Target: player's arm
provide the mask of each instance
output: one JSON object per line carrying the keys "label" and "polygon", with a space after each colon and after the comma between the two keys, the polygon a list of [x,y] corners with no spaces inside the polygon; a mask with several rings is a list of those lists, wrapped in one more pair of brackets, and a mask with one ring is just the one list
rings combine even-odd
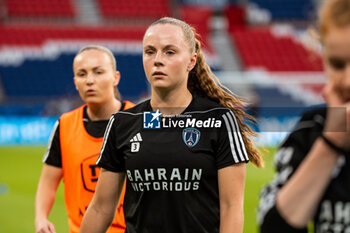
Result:
{"label": "player's arm", "polygon": [[[288,232],[307,232],[306,227],[308,223],[312,218],[321,199],[332,178],[332,174],[339,158],[338,153],[329,147],[323,139],[319,137],[309,141],[311,133],[316,128],[312,128],[304,130],[300,130],[300,133],[294,132],[291,134],[283,147],[279,151],[279,155],[286,154],[276,161],[282,165],[274,181],[262,191],[261,196],[259,210],[259,220],[261,227],[261,233]],[[343,142],[343,144],[337,146],[345,148],[346,143],[350,144],[343,139],[349,139],[349,129],[345,130],[345,122],[350,120],[345,111],[338,116],[339,112],[328,109],[326,122],[322,133],[335,143]],[[339,102],[334,104],[333,96],[337,93],[333,90],[330,97],[329,106],[342,106]],[[294,160],[302,157],[302,161],[298,161],[299,167]],[[306,148],[311,145],[310,150]],[[306,121],[300,123],[304,123],[305,126]],[[305,141],[305,143],[300,142]]]}
{"label": "player's arm", "polygon": [[318,139],[315,143],[310,152],[295,173],[286,184],[278,193],[276,201],[276,208],[284,219],[292,226],[299,228],[307,226],[315,212],[319,202],[324,193],[325,190],[330,182],[332,172],[337,163],[338,157],[337,153],[327,146],[322,139]]}
{"label": "player's arm", "polygon": [[[281,215],[279,211],[276,207],[276,198],[279,193],[290,177],[292,177],[295,171],[303,159],[306,152],[302,149],[301,151],[302,145],[300,141],[307,141],[308,136],[307,132],[313,129],[306,129],[307,131],[296,131],[291,134],[280,149],[275,153],[275,164],[277,169],[277,173],[274,178],[260,193],[260,198],[258,216],[258,220],[260,228],[260,233],[307,233],[307,227],[297,228],[290,225]],[[300,124],[304,124],[302,120]],[[306,135],[305,138],[301,135]]]}
{"label": "player's arm", "polygon": [[241,233],[243,232],[244,218],[243,205],[244,191],[246,164],[249,160],[248,156],[240,129],[237,123],[237,120],[233,112],[230,110],[228,111],[224,111],[221,116],[222,122],[221,126],[218,130],[218,138],[216,146],[215,144],[216,152],[216,165],[218,169],[218,183],[220,207],[220,233],[224,233],[228,232]]}
{"label": "player's arm", "polygon": [[220,233],[243,233],[244,217],[243,203],[244,201],[244,187],[245,181],[246,163],[240,163],[238,164],[232,165],[218,170],[218,183],[219,187],[220,209]]}
{"label": "player's arm", "polygon": [[[259,221],[261,233],[307,233],[306,226],[312,218],[316,206],[317,206],[325,188],[330,179],[329,171],[334,170],[331,161],[333,156],[322,144],[317,138],[323,127],[314,120],[316,116],[321,118],[321,113],[313,113],[304,115],[294,131],[289,136],[282,146],[277,152],[275,156],[275,163],[278,172],[272,182],[262,190],[260,198],[259,209]],[[296,223],[295,218],[296,218],[304,223]],[[287,211],[291,216],[286,217]],[[294,218],[294,220],[290,221],[290,217]]]}
{"label": "player's arm", "polygon": [[54,203],[57,189],[60,182],[62,178],[62,168],[57,167],[46,164],[44,164],[38,186],[36,194],[35,205],[35,223],[36,233],[52,233],[56,232],[54,227],[52,223],[48,221],[48,217]]}
{"label": "player's arm", "polygon": [[[323,138],[318,138],[307,156],[294,175],[282,189],[277,196],[277,208],[286,221],[292,225],[298,227],[305,226],[311,219],[316,210],[317,206],[327,187],[331,180],[332,173],[337,164],[339,152],[329,146]],[[349,149],[350,130],[347,122],[350,122],[350,113],[348,110],[350,103],[343,99],[339,90],[336,90],[336,86],[332,81],[328,81],[324,92],[329,107],[327,111],[327,118],[325,123],[325,127],[322,133],[333,144],[345,151]]]}
{"label": "player's arm", "polygon": [[57,121],[54,126],[54,128],[50,137],[49,143],[47,151],[44,156],[43,160],[44,164],[42,169],[42,173],[39,182],[36,195],[35,204],[35,227],[37,233],[48,233],[55,232],[55,229],[52,223],[48,221],[48,217],[54,203],[55,198],[57,189],[63,175],[62,168],[61,153],[60,144],[59,121]]}
{"label": "player's arm", "polygon": [[84,216],[80,230],[80,233],[100,233],[105,232],[112,223],[119,199],[123,188],[125,177],[125,173],[108,171],[108,170],[101,168],[101,170],[94,195],[92,200]]}

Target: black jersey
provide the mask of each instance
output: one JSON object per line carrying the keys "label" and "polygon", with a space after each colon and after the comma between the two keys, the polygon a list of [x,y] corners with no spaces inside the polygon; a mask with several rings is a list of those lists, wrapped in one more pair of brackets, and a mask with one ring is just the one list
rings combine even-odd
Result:
{"label": "black jersey", "polygon": [[157,112],[153,112],[149,100],[142,103],[131,109],[116,113],[111,119],[107,128],[103,146],[97,164],[105,169],[116,172],[126,172],[127,184],[124,202],[124,210],[126,225],[126,232],[130,233],[163,232],[171,233],[204,232],[212,233],[219,232],[219,216],[218,169],[242,162],[248,162],[248,158],[237,121],[232,111],[204,98],[195,97],[181,115],[160,117]]}
{"label": "black jersey", "polygon": [[[279,149],[275,156],[275,165],[277,169],[277,173],[273,181],[262,190],[259,207],[259,214],[258,218],[260,226],[261,233],[286,233],[307,232],[307,229],[296,229],[286,223],[277,210],[275,204],[275,199],[278,192],[292,175],[308,153],[316,140],[322,132],[324,125],[326,113],[326,108],[309,111],[304,115],[294,130]],[[348,156],[339,155],[338,163],[332,174],[332,179],[319,204],[314,219],[314,232],[319,233],[346,233],[350,232],[350,164],[348,160]]]}

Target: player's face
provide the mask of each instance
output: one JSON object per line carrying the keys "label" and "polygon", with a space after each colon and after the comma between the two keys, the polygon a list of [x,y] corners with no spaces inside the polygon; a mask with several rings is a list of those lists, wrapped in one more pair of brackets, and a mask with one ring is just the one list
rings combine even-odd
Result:
{"label": "player's face", "polygon": [[325,36],[323,41],[324,45],[324,60],[326,73],[329,78],[329,81],[334,83],[341,96],[345,102],[350,101],[350,25],[343,27],[330,27],[329,31]]}
{"label": "player's face", "polygon": [[196,60],[196,54],[191,52],[189,47],[185,40],[181,27],[170,24],[159,24],[149,28],[146,32],[143,41],[143,63],[146,76],[152,87],[153,88],[159,88],[169,90],[178,88],[187,89],[188,72],[194,67]]}
{"label": "player's face", "polygon": [[118,84],[120,76],[119,73],[114,70],[112,65],[111,60],[107,53],[103,52],[103,51],[91,49],[92,50],[87,50],[79,54],[74,60],[73,66],[74,76],[74,82],[77,89],[81,97],[86,103],[97,104],[102,104],[114,98],[114,87]]}

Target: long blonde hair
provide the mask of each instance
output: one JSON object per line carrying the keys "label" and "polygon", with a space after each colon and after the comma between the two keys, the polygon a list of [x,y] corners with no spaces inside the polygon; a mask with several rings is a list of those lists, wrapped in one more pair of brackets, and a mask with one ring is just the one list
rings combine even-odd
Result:
{"label": "long blonde hair", "polygon": [[228,89],[222,85],[216,76],[212,72],[205,60],[204,54],[203,54],[200,41],[196,37],[195,29],[193,28],[183,21],[169,17],[164,17],[151,24],[150,27],[159,24],[172,24],[181,27],[185,38],[185,40],[192,52],[197,53],[197,59],[195,67],[190,71],[188,79],[188,88],[191,93],[210,99],[233,111],[238,121],[249,158],[252,163],[258,167],[263,167],[263,160],[258,150],[253,143],[253,138],[257,135],[248,125],[243,122],[246,119],[254,120],[253,117],[244,112],[245,105],[243,101]]}

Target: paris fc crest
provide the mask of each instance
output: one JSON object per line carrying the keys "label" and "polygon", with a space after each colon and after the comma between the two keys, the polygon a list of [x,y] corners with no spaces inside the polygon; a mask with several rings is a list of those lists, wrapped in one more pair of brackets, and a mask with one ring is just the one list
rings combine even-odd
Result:
{"label": "paris fc crest", "polygon": [[187,146],[191,148],[195,146],[198,142],[200,138],[200,131],[194,128],[185,128],[187,129],[183,129],[182,136],[184,142]]}

